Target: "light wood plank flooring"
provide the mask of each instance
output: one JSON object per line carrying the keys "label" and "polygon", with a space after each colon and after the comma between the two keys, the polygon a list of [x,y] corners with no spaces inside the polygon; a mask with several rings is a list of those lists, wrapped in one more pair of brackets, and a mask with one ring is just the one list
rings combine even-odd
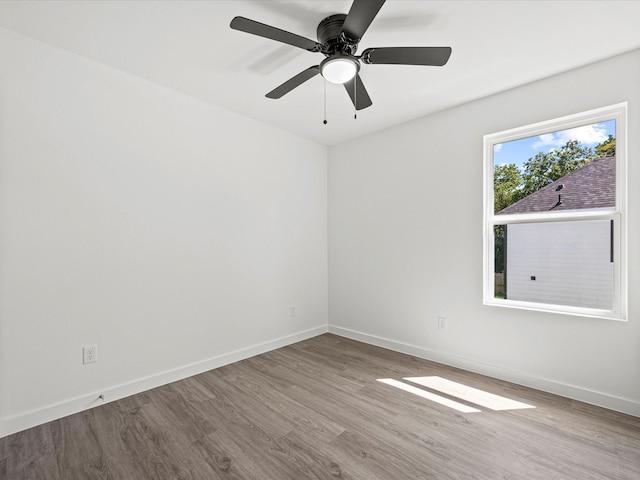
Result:
{"label": "light wood plank flooring", "polygon": [[[629,416],[327,334],[277,350],[0,439],[0,479],[26,479],[69,480],[80,479],[246,479],[267,480],[336,479],[510,479],[543,480],[640,479],[640,418]],[[386,378],[405,382],[404,377],[436,376],[532,405],[536,408],[497,411],[418,386],[421,390],[476,407],[479,412],[463,413],[376,380]]]}

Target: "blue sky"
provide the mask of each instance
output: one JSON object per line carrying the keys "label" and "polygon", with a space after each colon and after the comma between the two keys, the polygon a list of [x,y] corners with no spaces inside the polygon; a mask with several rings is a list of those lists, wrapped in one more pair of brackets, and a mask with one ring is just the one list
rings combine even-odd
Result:
{"label": "blue sky", "polygon": [[570,140],[578,140],[584,145],[592,148],[607,139],[609,134],[616,136],[615,129],[615,120],[608,121],[550,133],[538,136],[530,137],[494,145],[494,165],[498,165],[514,163],[522,170],[522,164],[539,152],[548,152],[564,145]]}

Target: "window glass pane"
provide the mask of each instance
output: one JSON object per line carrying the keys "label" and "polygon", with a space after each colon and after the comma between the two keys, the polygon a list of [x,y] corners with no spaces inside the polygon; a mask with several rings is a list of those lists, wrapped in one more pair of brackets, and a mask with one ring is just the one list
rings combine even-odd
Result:
{"label": "window glass pane", "polygon": [[614,277],[613,248],[613,220],[588,220],[582,221],[524,223],[494,226],[495,262],[495,297],[511,300],[609,310],[613,308]]}
{"label": "window glass pane", "polygon": [[543,134],[494,145],[493,158],[494,180],[494,213],[500,215],[586,209],[615,208],[616,146],[616,120],[601,122]]}

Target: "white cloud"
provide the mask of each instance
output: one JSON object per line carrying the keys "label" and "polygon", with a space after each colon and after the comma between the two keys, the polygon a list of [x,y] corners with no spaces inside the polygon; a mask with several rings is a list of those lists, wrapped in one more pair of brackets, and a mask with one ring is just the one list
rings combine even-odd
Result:
{"label": "white cloud", "polygon": [[556,133],[550,133],[548,134],[544,134],[539,136],[537,141],[532,144],[532,149],[538,149],[545,146],[552,145],[557,145]]}
{"label": "white cloud", "polygon": [[502,150],[503,144],[495,144],[494,147],[494,153],[498,153]]}
{"label": "white cloud", "polygon": [[605,127],[601,124],[592,124],[552,133],[540,135],[537,141],[532,144],[532,148],[537,150],[547,146],[556,147],[561,147],[571,140],[576,140],[588,146],[592,146],[603,142],[608,138]]}

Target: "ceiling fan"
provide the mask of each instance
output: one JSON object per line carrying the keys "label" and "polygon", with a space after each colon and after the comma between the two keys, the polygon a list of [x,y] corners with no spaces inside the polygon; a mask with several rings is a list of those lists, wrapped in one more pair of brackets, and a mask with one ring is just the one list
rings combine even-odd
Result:
{"label": "ceiling fan", "polygon": [[390,64],[440,66],[446,65],[452,51],[451,47],[396,47],[368,48],[356,57],[359,42],[386,0],[354,0],[348,14],[336,14],[323,19],[317,27],[317,42],[290,32],[246,18],[238,16],[231,21],[230,28],[270,39],[313,52],[321,53],[326,57],[317,65],[309,67],[266,94],[267,98],[278,99],[320,73],[329,82],[344,85],[356,109],[360,110],[371,106],[372,102],[359,74],[361,64]]}

